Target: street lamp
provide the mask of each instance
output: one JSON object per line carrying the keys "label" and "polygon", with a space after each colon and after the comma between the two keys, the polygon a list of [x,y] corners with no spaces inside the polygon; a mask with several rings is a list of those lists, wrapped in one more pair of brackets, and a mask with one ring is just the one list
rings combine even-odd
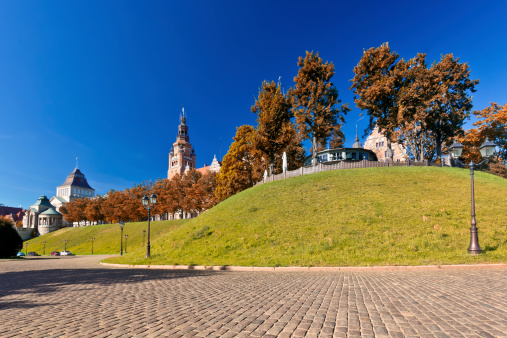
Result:
{"label": "street lamp", "polygon": [[43,255],[45,255],[45,249],[46,241],[44,241],[43,244]]}
{"label": "street lamp", "polygon": [[120,242],[120,254],[122,257],[123,253],[123,230],[125,223],[123,221],[119,221],[118,223],[121,229]]}
{"label": "street lamp", "polygon": [[125,253],[127,253],[127,246],[128,234],[126,234],[124,235],[125,241]]}
{"label": "street lamp", "polygon": [[93,255],[93,243],[95,239],[96,238],[92,238],[90,239],[91,241],[91,255]]}
{"label": "street lamp", "polygon": [[[474,170],[476,165],[479,166],[490,159],[488,158],[492,157],[495,151],[496,144],[490,141],[486,138],[485,142],[481,145],[479,149],[482,155],[485,159],[478,164],[475,164],[472,160],[468,165],[470,170],[471,178],[471,224],[470,231],[471,235],[470,240],[470,244],[468,250],[468,254],[480,254],[482,250],[479,245],[478,238],[475,215],[475,207],[474,184]],[[449,149],[450,155],[456,160],[463,165],[467,165],[459,160],[463,149],[463,145],[458,142],[454,142]]]}
{"label": "street lamp", "polygon": [[28,243],[25,243],[25,256],[27,256],[28,252],[27,251]]}
{"label": "street lamp", "polygon": [[68,240],[64,240],[64,251],[66,251],[66,247]]}
{"label": "street lamp", "polygon": [[144,207],[148,210],[148,234],[147,238],[146,257],[144,258],[150,258],[150,225],[151,211],[152,207],[156,204],[157,200],[157,197],[153,192],[149,199],[145,194],[143,198],[142,199],[142,203]]}

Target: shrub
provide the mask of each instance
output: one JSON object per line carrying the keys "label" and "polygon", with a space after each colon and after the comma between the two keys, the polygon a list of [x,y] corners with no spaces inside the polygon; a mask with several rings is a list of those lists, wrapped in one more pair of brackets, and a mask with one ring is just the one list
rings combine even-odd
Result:
{"label": "shrub", "polygon": [[17,252],[22,249],[23,242],[21,238],[17,232],[13,227],[12,222],[8,219],[0,217],[0,257],[7,257],[16,256]]}
{"label": "shrub", "polygon": [[490,161],[487,172],[505,178],[507,178],[507,169],[506,165],[500,160],[497,159]]}

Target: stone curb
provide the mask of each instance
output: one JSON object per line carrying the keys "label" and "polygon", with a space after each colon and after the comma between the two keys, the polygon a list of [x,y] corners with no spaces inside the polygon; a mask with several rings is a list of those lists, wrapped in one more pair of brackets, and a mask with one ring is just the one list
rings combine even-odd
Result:
{"label": "stone curb", "polygon": [[481,269],[492,268],[507,269],[507,264],[502,263],[498,264],[457,265],[436,265],[414,266],[379,266],[357,267],[254,267],[232,266],[200,266],[178,265],[137,265],[117,264],[100,262],[101,265],[119,268],[157,269],[175,270],[220,271],[251,271],[256,272],[260,271],[279,272],[328,272],[351,271],[377,271],[422,270],[455,269]]}

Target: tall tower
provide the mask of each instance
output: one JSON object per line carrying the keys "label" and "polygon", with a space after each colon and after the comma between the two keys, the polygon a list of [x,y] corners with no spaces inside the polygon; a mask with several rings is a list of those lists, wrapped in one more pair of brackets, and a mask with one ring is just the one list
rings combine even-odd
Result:
{"label": "tall tower", "polygon": [[178,127],[178,132],[177,136],[176,141],[170,151],[169,156],[169,166],[168,171],[167,178],[170,179],[177,174],[182,174],[191,169],[196,169],[196,156],[194,150],[189,142],[188,127],[186,124],[186,117],[183,109],[180,118],[180,124]]}

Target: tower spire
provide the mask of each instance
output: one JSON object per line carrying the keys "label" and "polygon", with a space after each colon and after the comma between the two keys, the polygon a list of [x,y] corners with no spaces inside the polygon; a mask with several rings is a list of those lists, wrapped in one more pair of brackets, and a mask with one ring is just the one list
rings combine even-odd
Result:
{"label": "tower spire", "polygon": [[356,125],[356,136],[355,141],[352,147],[353,148],[362,148],[362,145],[359,140],[357,129],[357,123]]}
{"label": "tower spire", "polygon": [[78,157],[76,157],[76,169],[78,169]]}

